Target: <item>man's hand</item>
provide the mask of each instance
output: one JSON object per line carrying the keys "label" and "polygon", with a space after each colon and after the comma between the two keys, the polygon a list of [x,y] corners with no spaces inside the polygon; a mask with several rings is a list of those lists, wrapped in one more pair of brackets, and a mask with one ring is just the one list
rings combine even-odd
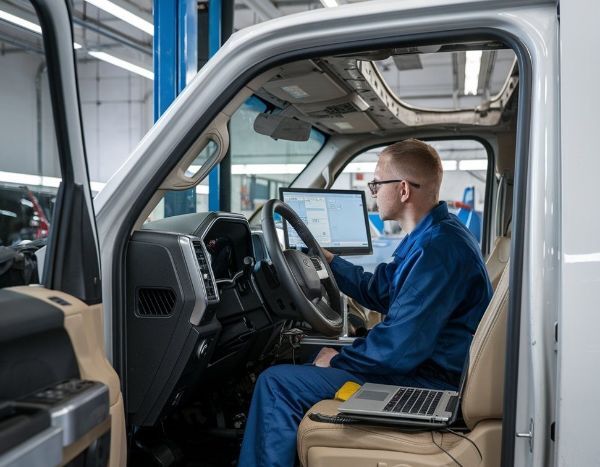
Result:
{"label": "man's hand", "polygon": [[328,263],[331,263],[334,257],[334,255],[326,249],[325,248],[321,248],[322,251]]}
{"label": "man's hand", "polygon": [[323,347],[320,351],[316,357],[314,361],[314,365],[320,367],[330,367],[330,360],[339,353],[333,348]]}

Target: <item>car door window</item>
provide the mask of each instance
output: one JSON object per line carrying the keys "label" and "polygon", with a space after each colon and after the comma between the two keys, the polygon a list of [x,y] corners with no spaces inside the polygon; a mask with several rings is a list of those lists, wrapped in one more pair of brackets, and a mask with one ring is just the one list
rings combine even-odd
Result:
{"label": "car door window", "polygon": [[7,276],[2,274],[0,285],[18,285],[19,281],[23,283],[39,282],[39,277],[26,260],[32,250],[44,244],[52,228],[56,196],[61,179],[61,174],[48,81],[48,70],[40,26],[32,6],[27,2],[20,2],[20,8],[14,8],[14,2],[0,1],[0,97],[0,217],[0,246],[7,260],[0,265],[10,269],[11,264],[18,268]]}
{"label": "car door window", "polygon": [[[440,200],[447,201],[450,212],[457,215],[459,219],[471,232],[480,243],[483,235],[483,231],[488,161],[488,152],[481,142],[473,139],[451,139],[445,140],[428,141],[437,151],[441,157],[444,170],[443,180],[440,192]],[[372,271],[376,265],[386,260],[392,255],[400,240],[405,235],[396,221],[382,221],[377,212],[377,206],[368,189],[367,183],[372,180],[378,156],[385,147],[377,147],[360,154],[350,162],[336,179],[332,189],[353,189],[362,190],[366,192],[373,242],[373,255],[351,258],[352,262],[362,265],[366,270]]]}

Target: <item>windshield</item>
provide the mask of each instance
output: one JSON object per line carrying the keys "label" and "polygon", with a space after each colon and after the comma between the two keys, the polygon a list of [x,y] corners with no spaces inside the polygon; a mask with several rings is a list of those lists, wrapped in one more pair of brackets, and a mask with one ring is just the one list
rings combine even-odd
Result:
{"label": "windshield", "polygon": [[243,213],[247,218],[268,199],[277,198],[279,187],[287,187],[306,166],[309,161],[319,152],[325,142],[326,136],[317,130],[311,129],[309,140],[300,142],[279,140],[257,133],[254,129],[254,121],[259,114],[267,110],[267,105],[257,97],[250,97],[234,114],[230,122],[230,148],[232,165],[231,170],[231,211]]}

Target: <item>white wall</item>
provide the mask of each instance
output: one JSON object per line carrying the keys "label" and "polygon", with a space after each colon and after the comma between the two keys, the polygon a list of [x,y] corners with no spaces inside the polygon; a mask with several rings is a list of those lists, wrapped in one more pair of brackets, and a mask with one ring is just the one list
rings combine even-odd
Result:
{"label": "white wall", "polygon": [[[51,176],[58,176],[60,172],[58,162],[55,135],[48,90],[47,71],[39,66],[44,63],[41,55],[30,53],[15,53],[11,52],[0,56],[0,171]],[[38,156],[38,136],[36,94],[36,74],[41,70],[42,95],[41,93],[42,124],[41,165]]]}
{"label": "white wall", "polygon": [[153,81],[144,78],[108,64],[94,60],[78,63],[78,76],[84,132],[91,181],[105,182],[110,178],[126,159],[153,124]]}
{"label": "white wall", "polygon": [[[122,164],[152,124],[153,82],[110,65],[95,60],[78,64],[79,85],[84,132],[91,180],[104,183]],[[58,162],[47,82],[47,71],[42,70],[42,126],[41,167],[39,162],[38,151],[36,89],[36,75],[44,58],[39,54],[20,52],[12,52],[0,56],[0,171],[50,176],[59,176]]]}

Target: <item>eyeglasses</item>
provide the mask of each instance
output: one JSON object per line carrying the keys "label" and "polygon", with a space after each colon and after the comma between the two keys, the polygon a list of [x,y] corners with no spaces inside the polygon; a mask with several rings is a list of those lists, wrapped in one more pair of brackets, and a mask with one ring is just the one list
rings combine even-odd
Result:
{"label": "eyeglasses", "polygon": [[405,182],[412,186],[416,188],[420,188],[421,186],[420,184],[414,183],[407,180],[399,179],[393,179],[395,180],[375,181],[368,182],[368,186],[372,195],[376,195],[379,189],[379,185],[387,184],[392,183]]}

